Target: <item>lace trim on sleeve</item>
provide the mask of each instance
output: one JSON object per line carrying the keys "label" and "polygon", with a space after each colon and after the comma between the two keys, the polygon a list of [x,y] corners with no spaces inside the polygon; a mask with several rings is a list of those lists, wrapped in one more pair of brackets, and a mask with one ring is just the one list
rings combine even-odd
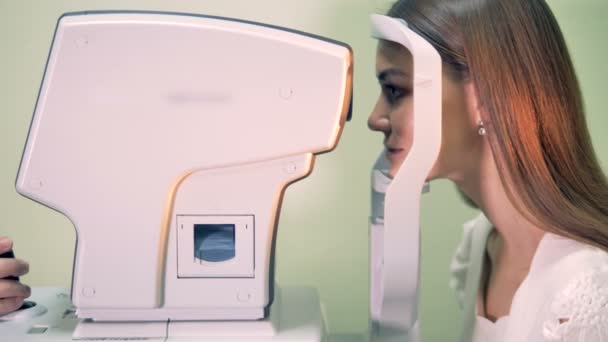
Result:
{"label": "lace trim on sleeve", "polygon": [[557,294],[552,303],[550,311],[550,317],[543,323],[543,337],[548,341],[579,342],[597,342],[608,341],[608,264],[583,273],[567,285],[562,291]]}

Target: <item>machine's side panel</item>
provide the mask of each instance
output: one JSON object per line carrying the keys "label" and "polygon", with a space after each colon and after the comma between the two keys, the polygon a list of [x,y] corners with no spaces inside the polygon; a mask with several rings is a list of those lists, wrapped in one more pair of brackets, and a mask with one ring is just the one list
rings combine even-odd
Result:
{"label": "machine's side panel", "polygon": [[239,165],[325,151],[334,147],[344,120],[346,98],[350,96],[351,51],[344,47],[288,32],[250,24],[201,17],[154,14],[115,14],[66,16],[60,20],[17,184],[19,192],[65,214],[77,226],[78,242],[73,287],[73,300],[78,309],[157,309],[163,302],[161,284],[166,242],[166,219],[176,184],[187,174],[196,170]]}

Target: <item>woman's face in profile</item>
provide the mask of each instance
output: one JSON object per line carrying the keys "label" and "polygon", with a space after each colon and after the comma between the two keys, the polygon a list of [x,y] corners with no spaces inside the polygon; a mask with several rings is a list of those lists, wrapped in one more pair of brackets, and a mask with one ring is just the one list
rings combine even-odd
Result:
{"label": "woman's face in profile", "polygon": [[[376,62],[376,74],[381,88],[381,92],[374,109],[369,118],[368,124],[371,129],[383,133],[385,137],[386,156],[390,163],[389,173],[391,177],[395,176],[412,146],[413,131],[413,61],[410,52],[401,45],[386,41],[379,41]],[[455,181],[462,180],[467,169],[475,165],[475,158],[479,158],[481,138],[477,133],[476,101],[469,85],[464,81],[454,80],[444,69],[442,83],[442,141],[440,154],[427,180],[439,178],[449,178]]]}

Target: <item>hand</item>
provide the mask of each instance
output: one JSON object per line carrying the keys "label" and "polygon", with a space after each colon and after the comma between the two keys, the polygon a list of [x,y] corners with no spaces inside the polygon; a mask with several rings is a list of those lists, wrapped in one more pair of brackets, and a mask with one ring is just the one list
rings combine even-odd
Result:
{"label": "hand", "polygon": [[[23,260],[11,258],[0,258],[0,316],[16,310],[21,306],[26,298],[30,296],[31,290],[29,286],[20,283],[19,281],[6,279],[1,279],[11,276],[18,277],[27,274],[29,270],[29,265]],[[12,248],[13,244],[11,240],[5,237],[0,237],[0,255],[9,252]]]}

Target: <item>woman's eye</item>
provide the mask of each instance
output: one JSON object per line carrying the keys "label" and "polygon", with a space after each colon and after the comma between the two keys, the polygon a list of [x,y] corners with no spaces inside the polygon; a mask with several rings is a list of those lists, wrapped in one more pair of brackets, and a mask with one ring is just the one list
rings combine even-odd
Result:
{"label": "woman's eye", "polygon": [[387,84],[383,84],[385,85],[382,85],[382,90],[384,95],[386,99],[390,104],[394,104],[404,96],[408,94],[409,94],[409,92],[402,88]]}

